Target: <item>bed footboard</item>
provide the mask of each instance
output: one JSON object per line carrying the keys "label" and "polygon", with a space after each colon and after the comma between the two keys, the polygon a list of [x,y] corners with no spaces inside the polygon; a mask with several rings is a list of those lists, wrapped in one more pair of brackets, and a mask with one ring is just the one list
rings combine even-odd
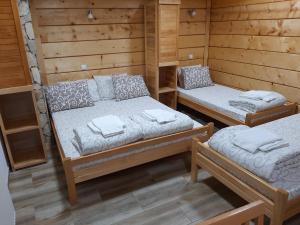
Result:
{"label": "bed footboard", "polygon": [[234,210],[218,216],[198,224],[199,225],[243,225],[248,224],[250,225],[251,223],[255,225],[263,225],[264,223],[264,203],[261,201],[256,201],[240,208]]}
{"label": "bed footboard", "polygon": [[[254,174],[212,149],[207,145],[194,140],[192,150],[192,166],[191,177],[194,182],[197,181],[197,175],[199,168],[201,168],[207,171],[222,183],[248,202],[254,202],[260,200],[264,202],[264,213],[271,219],[272,225],[282,225],[283,221],[289,218],[299,212],[300,208],[296,206],[294,201],[288,200],[288,192],[284,190],[274,187]],[[295,200],[299,204],[300,202],[300,198]]]}
{"label": "bed footboard", "polygon": [[[192,136],[203,142],[207,141],[213,133],[214,127],[213,123],[210,123],[204,126],[190,130],[164,136],[141,141],[111,149],[76,158],[70,158],[66,157],[62,148],[53,121],[52,124],[60,156],[66,177],[69,199],[70,204],[75,204],[77,200],[76,184],[98,177],[132,167],[163,158],[189,151],[191,151],[192,143]],[[80,166],[91,163],[93,163],[87,167],[82,167]],[[143,149],[143,151],[133,152],[137,149]]]}
{"label": "bed footboard", "polygon": [[246,115],[245,124],[248,126],[252,127],[269,122],[282,118],[296,114],[298,111],[298,107],[296,103],[293,103],[289,102],[281,106],[275,107],[270,109],[255,113],[249,113]]}

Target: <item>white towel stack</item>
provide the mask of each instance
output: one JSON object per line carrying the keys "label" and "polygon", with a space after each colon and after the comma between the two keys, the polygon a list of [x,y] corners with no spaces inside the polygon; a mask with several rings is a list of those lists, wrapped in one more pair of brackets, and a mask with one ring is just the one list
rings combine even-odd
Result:
{"label": "white towel stack", "polygon": [[117,116],[113,115],[109,115],[105,116],[93,119],[92,121],[87,124],[87,125],[93,132],[97,133],[101,133],[104,138],[106,138],[110,137],[124,133],[124,130],[126,127],[125,123]]}
{"label": "white towel stack", "polygon": [[256,90],[250,90],[252,91],[248,91],[241,94],[240,97],[243,98],[255,100],[259,101],[270,102],[275,100],[279,97],[278,93],[270,91]]}
{"label": "white towel stack", "polygon": [[267,152],[273,150],[289,146],[289,144],[275,134],[269,131],[262,128],[256,127],[255,128],[251,128],[241,131],[240,131],[233,136],[232,143],[237,146],[251,153],[255,153],[259,151]]}
{"label": "white towel stack", "polygon": [[163,124],[173,122],[175,121],[177,116],[176,115],[175,113],[160,109],[154,109],[150,110],[144,110],[142,113],[143,116],[147,119],[154,122],[155,121],[159,123],[159,124]]}

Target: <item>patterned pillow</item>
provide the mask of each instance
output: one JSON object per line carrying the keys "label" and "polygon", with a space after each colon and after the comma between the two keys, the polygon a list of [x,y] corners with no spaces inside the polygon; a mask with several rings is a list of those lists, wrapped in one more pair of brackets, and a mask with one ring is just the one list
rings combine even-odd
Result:
{"label": "patterned pillow", "polygon": [[134,75],[136,76],[114,76],[113,79],[113,85],[116,98],[117,102],[118,101],[145,96],[149,96],[150,94],[148,90],[144,81],[143,76],[139,75]]}
{"label": "patterned pillow", "polygon": [[193,66],[191,67],[183,67],[181,70],[181,77],[183,85],[181,87],[185,89],[191,89],[205,87],[214,85],[211,79],[208,67]]}
{"label": "patterned pillow", "polygon": [[88,87],[89,92],[94,102],[95,102],[100,100],[100,96],[99,95],[96,81],[93,79],[81,79],[83,80],[69,81],[63,81],[58,83],[62,84],[65,83],[74,82],[87,81]]}
{"label": "patterned pillow", "polygon": [[51,112],[63,111],[64,110],[79,108],[85,107],[94,106],[94,104],[89,92],[88,87],[87,81],[72,81],[74,82],[69,82],[52,85],[46,88],[45,93],[46,91],[46,96],[47,102]]}
{"label": "patterned pillow", "polygon": [[99,96],[100,100],[108,100],[115,99],[115,95],[113,85],[112,77],[115,76],[127,76],[127,74],[125,72],[124,74],[112,75],[95,75],[93,76],[97,84]]}

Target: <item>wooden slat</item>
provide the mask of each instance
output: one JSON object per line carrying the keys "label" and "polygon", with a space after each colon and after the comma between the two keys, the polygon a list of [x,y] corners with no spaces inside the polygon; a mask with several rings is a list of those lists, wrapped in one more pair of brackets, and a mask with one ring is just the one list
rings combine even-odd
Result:
{"label": "wooden slat", "polygon": [[59,8],[108,8],[106,9],[113,8],[142,8],[143,6],[143,1],[139,0],[135,0],[117,1],[97,0],[85,1],[63,0],[65,1],[57,0],[42,0],[36,1],[35,6],[37,8],[43,9],[54,8],[54,9]]}
{"label": "wooden slat", "polygon": [[[201,48],[191,48],[179,49],[179,60],[189,60],[202,59],[204,55],[204,49],[203,47]],[[189,59],[189,54],[190,54],[194,57],[190,59]]]}
{"label": "wooden slat", "polygon": [[203,47],[205,44],[205,36],[203,35],[188,35],[186,36],[179,36],[179,42],[178,47],[181,48],[201,47]]}
{"label": "wooden slat", "polygon": [[93,75],[102,75],[115,74],[126,73],[130,75],[134,75],[139,74],[144,75],[145,73],[145,66],[143,65],[137,65],[139,66],[122,67],[118,67],[105,69],[95,70],[81,71],[65,73],[54,74],[50,74],[48,77],[48,81],[50,84],[55,83],[60,81],[71,80],[87,79],[92,78]]}
{"label": "wooden slat", "polygon": [[184,23],[180,23],[179,35],[188,35],[201,34],[205,34],[205,22],[200,22],[190,23],[182,22]]}
{"label": "wooden slat", "polygon": [[300,18],[300,6],[297,0],[290,1],[286,1],[274,2],[270,2],[263,4],[239,5],[226,8],[216,9],[212,10],[212,21],[221,21],[242,20],[265,19],[279,19],[296,18]]}
{"label": "wooden slat", "polygon": [[300,55],[296,54],[283,53],[251,50],[240,49],[224,48],[210,47],[210,59],[221,59],[239,62],[245,63],[249,63],[258,65],[269,66],[278,68],[285,69],[300,71],[300,66],[299,62],[300,58]]}
{"label": "wooden slat", "polygon": [[[205,9],[181,9],[180,12],[180,21],[183,22],[201,22],[205,21],[206,16],[206,12]],[[191,10],[195,10],[196,14],[197,15],[193,16],[191,14]]]}
{"label": "wooden slat", "polygon": [[238,48],[258,50],[272,51],[276,52],[295,53],[300,54],[300,37],[287,37],[265,36],[259,36],[237,35],[210,35],[210,46],[215,47]]}
{"label": "wooden slat", "polygon": [[109,25],[87,25],[65,26],[52,26],[40,27],[39,31],[42,43],[49,42],[60,42],[71,41],[94,40],[112,39],[131,38],[138,38],[144,36],[144,31],[143,24],[113,24]]}
{"label": "wooden slat", "polygon": [[181,0],[181,8],[206,8],[206,0]]}
{"label": "wooden slat", "polygon": [[143,9],[118,9],[114,8],[112,9],[95,9],[92,11],[95,18],[93,20],[89,20],[87,16],[87,9],[49,9],[37,10],[38,16],[38,22],[39,26],[56,25],[76,25],[89,24],[87,25],[94,24],[110,24],[139,23],[143,22]]}
{"label": "wooden slat", "polygon": [[238,88],[246,90],[260,89],[265,90],[272,90],[272,84],[269,82],[262,81],[248,78],[239,76],[236,76],[231,74],[227,74],[222,72],[216,71],[211,70],[211,74],[212,78],[215,82],[236,88]]}
{"label": "wooden slat", "polygon": [[244,1],[238,0],[225,0],[227,1],[221,0],[212,0],[212,4],[213,8],[218,8],[234,6],[239,5],[245,5],[258,4],[274,2],[280,2],[283,0],[242,0]]}
{"label": "wooden slat", "polygon": [[235,34],[256,35],[279,36],[300,36],[300,19],[283,19],[281,20],[258,20],[236,21],[215,22],[211,22],[211,34]]}
{"label": "wooden slat", "polygon": [[71,42],[49,43],[44,43],[42,46],[45,59],[46,58],[62,57],[73,56],[88,55],[105,54],[114,53],[129,52],[133,52],[144,51],[144,41],[143,37],[138,39],[127,39],[111,40],[91,41],[75,42],[77,43]]}
{"label": "wooden slat", "polygon": [[233,61],[228,61],[220,59],[221,60],[213,59],[209,59],[209,65],[212,70],[221,71],[230,74],[261,80],[284,85],[300,88],[300,84],[299,80],[300,76],[300,72],[283,69],[276,68],[250,64],[237,62]]}
{"label": "wooden slat", "polygon": [[127,53],[111,54],[101,55],[87,56],[75,57],[61,58],[45,59],[45,65],[47,73],[56,73],[69,72],[80,71],[80,64],[84,64],[88,65],[89,70],[93,69],[97,69],[113,67],[119,67],[144,64],[144,52],[138,52],[136,53]]}

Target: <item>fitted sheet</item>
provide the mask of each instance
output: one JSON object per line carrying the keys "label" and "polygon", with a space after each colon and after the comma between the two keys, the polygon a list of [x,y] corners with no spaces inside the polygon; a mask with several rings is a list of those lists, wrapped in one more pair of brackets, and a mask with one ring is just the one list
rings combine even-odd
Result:
{"label": "fitted sheet", "polygon": [[[144,110],[156,108],[167,110],[173,112],[180,113],[176,111],[159,102],[148,96],[144,96],[146,97],[141,97],[122,101],[108,100],[95,102],[95,106],[75,109],[63,111],[52,113],[53,121],[55,125],[57,134],[66,157],[76,158],[81,156],[72,143],[72,140],[74,136],[73,129],[74,127],[83,126],[85,125],[94,118],[110,114],[113,114],[119,116],[127,116],[132,117],[132,116],[140,113]],[[193,120],[193,128],[197,128],[203,126],[199,123]],[[138,152],[138,149],[133,150]]]}
{"label": "fitted sheet", "polygon": [[206,106],[216,111],[229,116],[242,122],[245,122],[247,112],[233,107],[229,105],[229,100],[235,99],[239,97],[239,95],[244,92],[239,90],[225,86],[216,84],[212,86],[187,90],[180,88],[178,90],[179,95],[195,102]]}
{"label": "fitted sheet", "polygon": [[[289,192],[289,199],[292,199],[300,195],[300,158],[299,154],[300,150],[300,134],[299,130],[300,126],[300,113],[295,115],[291,116],[267,123],[259,126],[272,132],[283,138],[283,139],[289,143],[289,146],[284,148],[274,150],[268,153],[264,153],[250,154],[245,151],[242,152],[237,150],[235,147],[228,145],[232,145],[229,140],[223,140],[224,144],[222,149],[213,149],[224,155],[228,158],[234,161],[241,166],[251,171],[252,166],[256,168],[255,170],[262,174],[272,164],[272,158],[276,158],[275,156],[281,155],[283,156],[287,153],[295,155],[294,160],[290,161],[288,165],[285,165],[289,168],[283,170],[276,175],[280,176],[280,179],[269,182],[272,186],[285,189]],[[227,149],[225,152],[223,150]]]}

